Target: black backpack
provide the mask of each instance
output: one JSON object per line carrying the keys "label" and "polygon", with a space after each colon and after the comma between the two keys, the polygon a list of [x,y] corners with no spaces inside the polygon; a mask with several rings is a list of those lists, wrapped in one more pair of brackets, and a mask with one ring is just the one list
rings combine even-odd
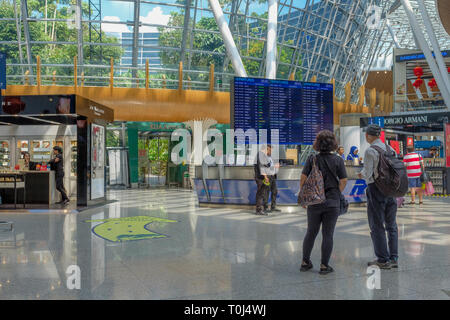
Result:
{"label": "black backpack", "polygon": [[386,151],[377,146],[372,146],[379,154],[379,161],[377,170],[378,176],[375,180],[375,183],[379,190],[387,197],[402,197],[408,192],[408,180],[406,168],[402,161],[398,159],[395,152],[386,145]]}

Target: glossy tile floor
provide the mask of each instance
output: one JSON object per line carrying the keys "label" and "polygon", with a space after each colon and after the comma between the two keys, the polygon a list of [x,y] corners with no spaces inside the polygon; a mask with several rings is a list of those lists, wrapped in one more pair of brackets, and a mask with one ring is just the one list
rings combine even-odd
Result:
{"label": "glossy tile floor", "polygon": [[[339,219],[335,235],[335,245],[331,262],[336,271],[326,276],[318,275],[321,235],[317,239],[312,258],[316,269],[306,273],[299,273],[302,240],[306,230],[305,210],[297,208],[283,208],[283,212],[266,217],[253,215],[249,210],[198,207],[194,193],[183,190],[118,190],[110,191],[108,197],[118,201],[102,207],[77,213],[46,212],[28,213],[0,213],[0,219],[14,222],[15,232],[0,230],[0,299],[423,299],[450,299],[450,201],[436,198],[426,199],[423,206],[408,206],[398,211],[400,268],[380,271],[379,289],[369,289],[368,285],[375,277],[367,274],[366,262],[374,258],[364,207],[352,207],[349,214]],[[77,283],[77,272],[70,269],[71,264],[80,267],[80,289],[67,289]]]}

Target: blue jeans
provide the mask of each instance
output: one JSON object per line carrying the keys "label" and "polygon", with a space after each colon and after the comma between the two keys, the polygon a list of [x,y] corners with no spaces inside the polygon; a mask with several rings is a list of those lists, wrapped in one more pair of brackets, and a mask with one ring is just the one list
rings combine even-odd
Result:
{"label": "blue jeans", "polygon": [[420,177],[416,177],[414,178],[408,178],[408,182],[409,188],[421,188],[422,186],[422,182],[420,181]]}
{"label": "blue jeans", "polygon": [[[371,232],[371,236],[374,248],[375,254],[379,262],[383,263],[392,260],[398,259],[398,229],[396,221],[397,203],[394,198],[384,196],[379,190],[374,183],[369,184],[366,192],[367,196],[367,208],[369,225]],[[386,231],[387,233],[387,240],[386,237]]]}

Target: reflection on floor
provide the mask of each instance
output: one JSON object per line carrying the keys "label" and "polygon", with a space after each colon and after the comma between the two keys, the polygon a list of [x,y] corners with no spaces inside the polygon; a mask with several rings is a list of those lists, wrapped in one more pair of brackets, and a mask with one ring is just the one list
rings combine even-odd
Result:
{"label": "reflection on floor", "polygon": [[400,268],[380,272],[380,289],[371,289],[376,282],[367,272],[366,262],[374,258],[364,207],[351,209],[349,214],[339,219],[331,264],[337,272],[324,276],[318,274],[320,259],[320,234],[311,258],[315,266],[313,272],[299,273],[302,240],[306,230],[305,210],[297,208],[284,208],[282,212],[267,217],[254,215],[249,210],[210,208],[199,208],[195,195],[188,190],[110,190],[108,198],[117,202],[78,213],[50,214],[45,212],[13,213],[0,212],[0,221],[14,222],[14,231],[0,225],[0,299],[450,299],[450,213],[448,199],[427,199],[422,206],[407,206],[398,211]]}

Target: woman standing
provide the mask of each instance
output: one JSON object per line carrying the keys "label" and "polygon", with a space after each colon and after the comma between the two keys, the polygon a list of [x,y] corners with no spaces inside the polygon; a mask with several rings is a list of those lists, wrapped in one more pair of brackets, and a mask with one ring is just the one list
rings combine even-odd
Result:
{"label": "woman standing", "polygon": [[24,152],[23,155],[24,159],[24,163],[23,170],[36,170],[36,163],[31,161],[30,158],[31,160],[30,154],[28,152]]}
{"label": "woman standing", "polygon": [[347,175],[343,159],[334,153],[338,146],[335,136],[331,131],[323,130],[317,136],[312,148],[320,154],[309,157],[301,174],[300,187],[301,189],[312,169],[313,161],[313,157],[316,157],[316,163],[323,176],[326,201],[320,204],[307,206],[307,232],[304,239],[303,246],[303,260],[301,266],[300,271],[306,271],[312,269],[313,265],[310,258],[316,237],[322,225],[322,253],[320,270],[320,274],[325,274],[335,271],[329,265],[329,261],[331,256],[333,245],[333,234],[340,211],[340,194],[344,189],[347,183]]}

